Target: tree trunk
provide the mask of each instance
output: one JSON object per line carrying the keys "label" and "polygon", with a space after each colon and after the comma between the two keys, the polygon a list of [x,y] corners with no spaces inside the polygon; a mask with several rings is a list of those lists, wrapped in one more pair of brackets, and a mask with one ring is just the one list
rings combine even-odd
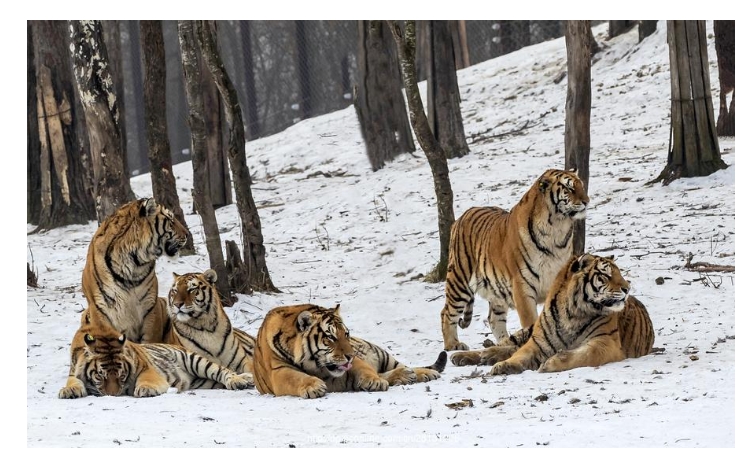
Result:
{"label": "tree trunk", "polygon": [[425,114],[417,83],[415,63],[416,35],[415,30],[415,21],[407,20],[403,32],[399,25],[392,21],[387,22],[396,41],[401,68],[401,72],[409,106],[411,123],[420,145],[425,153],[432,172],[436,195],[438,215],[438,224],[440,240],[440,259],[437,266],[433,270],[425,279],[433,282],[444,281],[446,276],[449,250],[450,230],[454,221],[453,198],[446,155],[439,142],[431,132],[427,118]]}
{"label": "tree trunk", "polygon": [[39,134],[36,88],[36,74],[34,52],[32,21],[27,21],[27,223],[38,224],[41,211],[41,183],[40,160],[41,146]]}
{"label": "tree trunk", "polygon": [[128,155],[126,116],[125,97],[125,84],[123,74],[123,66],[121,44],[120,21],[112,20],[102,21],[102,26],[104,41],[108,51],[110,66],[110,72],[112,76],[117,97],[120,101],[119,106],[119,117],[120,137],[121,137],[125,170],[126,174],[130,175],[130,167]]}
{"label": "tree trunk", "polygon": [[303,120],[312,117],[312,100],[311,93],[312,89],[311,82],[311,75],[308,61],[307,38],[306,25],[304,20],[295,20],[295,35],[297,63],[297,70],[299,86],[301,119]]}
{"label": "tree trunk", "polygon": [[192,21],[178,21],[178,33],[181,51],[185,88],[188,105],[193,164],[193,179],[194,183],[193,196],[196,207],[201,217],[205,234],[205,239],[211,268],[217,272],[217,288],[224,304],[229,305],[233,304],[230,293],[226,268],[222,252],[221,240],[214,210],[210,197],[208,181],[206,173],[207,140],[206,133],[206,125],[204,117],[205,108],[203,96],[201,92],[200,65],[194,29]]}
{"label": "tree trunk", "polygon": [[430,62],[428,74],[427,107],[430,126],[441,147],[445,152],[447,158],[463,157],[470,152],[465,136],[460,107],[460,96],[454,62],[453,46],[448,21],[429,21],[427,28],[429,34],[430,50]]}
{"label": "tree trunk", "polygon": [[215,31],[207,21],[195,22],[195,29],[205,62],[221,95],[229,133],[229,143],[228,148],[237,201],[237,207],[241,220],[244,251],[244,262],[248,273],[247,284],[241,293],[250,293],[254,290],[264,292],[279,292],[274,286],[267,268],[265,258],[265,250],[259,215],[252,195],[251,186],[252,182],[247,164],[245,149],[244,128],[241,110],[237,93],[220,58]]}
{"label": "tree trunk", "polygon": [[[165,206],[173,212],[176,218],[180,222],[188,229],[179,200],[172,168],[172,160],[167,130],[166,105],[166,72],[164,43],[161,21],[140,21],[140,42],[142,49],[143,65],[145,70],[144,103],[150,170],[154,197],[158,203]],[[188,230],[187,242],[180,251],[182,255],[195,253],[192,234]]]}
{"label": "tree trunk", "polygon": [[169,138],[173,160],[179,162],[186,160],[184,155],[189,155],[191,134],[188,124],[188,115],[181,59],[181,53],[177,31],[177,21],[165,20],[162,23],[162,32],[164,37],[166,66],[167,70],[167,117]]}
{"label": "tree trunk", "polygon": [[[714,24],[715,44],[719,69],[720,97],[720,110],[716,128],[719,136],[735,136],[735,130],[734,118],[735,112],[735,20],[715,20]],[[731,106],[727,109],[727,97],[731,93],[732,97]]]}
{"label": "tree trunk", "polygon": [[500,22],[500,54],[503,55],[520,49],[529,45],[530,45],[530,36],[529,21],[519,20],[505,20]]}
{"label": "tree trunk", "polygon": [[671,139],[666,167],[653,182],[662,181],[665,185],[680,177],[706,176],[716,171],[727,167],[721,158],[718,138],[715,125],[711,93],[705,21],[667,21],[667,31],[670,59],[671,89]]}
{"label": "tree trunk", "polygon": [[399,154],[415,152],[415,148],[408,119],[405,101],[402,93],[397,51],[391,34],[381,21],[359,21],[358,78],[354,102],[368,158],[374,172],[380,169]]}
{"label": "tree trunk", "polygon": [[449,22],[455,58],[455,63],[456,71],[470,66],[470,61],[468,43],[466,28],[466,20],[451,20]]}
{"label": "tree trunk", "polygon": [[609,20],[609,39],[613,38],[628,31],[635,23],[635,21],[627,20]]}
{"label": "tree trunk", "polygon": [[36,156],[32,156],[39,171],[39,190],[35,193],[40,203],[37,231],[78,223],[84,223],[96,217],[94,210],[94,202],[86,183],[82,152],[77,134],[76,120],[81,111],[76,110],[70,58],[67,46],[66,22],[60,21],[32,21],[34,60],[36,68],[34,75],[36,106],[29,111],[35,111],[32,121],[36,121],[36,128],[28,130],[37,133],[36,145],[39,152]]}
{"label": "tree trunk", "polygon": [[[567,52],[567,74],[568,82],[566,104],[565,129],[565,169],[576,169],[587,193],[589,186],[590,123],[591,103],[591,71],[590,22],[568,20],[565,39]],[[575,221],[573,248],[574,254],[582,254],[585,249],[585,220]]]}
{"label": "tree trunk", "polygon": [[[139,26],[138,20],[127,21],[130,47],[131,68],[133,83],[133,98],[135,126],[131,127],[134,133],[133,163],[130,168],[129,176],[135,172],[142,173],[149,167],[148,149],[144,101],[143,71],[142,67],[140,51]],[[123,111],[120,116],[124,116]]]}
{"label": "tree trunk", "polygon": [[652,34],[656,31],[658,21],[654,20],[639,20],[638,23],[639,38],[639,42],[641,42],[648,36]]}
{"label": "tree trunk", "polygon": [[122,142],[119,130],[119,104],[121,100],[117,98],[109,68],[108,55],[103,41],[100,21],[69,21],[70,33],[70,45],[77,84],[86,118],[92,157],[95,184],[94,188],[97,216],[100,223],[122,205],[127,202],[135,199],[124,166]]}
{"label": "tree trunk", "polygon": [[249,140],[257,139],[260,135],[260,124],[258,114],[257,98],[256,93],[253,52],[250,26],[250,22],[244,20],[240,22],[240,29],[241,47],[243,51],[242,58],[242,64],[244,76],[244,82],[247,111],[247,126],[249,134]]}

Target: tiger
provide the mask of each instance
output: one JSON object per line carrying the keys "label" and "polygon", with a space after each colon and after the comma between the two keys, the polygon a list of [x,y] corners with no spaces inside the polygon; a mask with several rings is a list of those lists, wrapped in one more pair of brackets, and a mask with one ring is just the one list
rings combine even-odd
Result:
{"label": "tiger", "polygon": [[216,286],[217,275],[214,270],[209,269],[202,273],[174,274],[174,282],[169,292],[167,310],[169,314],[171,328],[167,342],[183,346],[188,350],[199,354],[238,373],[253,373],[253,356],[255,345],[255,338],[240,330],[233,327],[223,308]]}
{"label": "tiger", "polygon": [[332,309],[309,304],[273,308],[267,315],[258,333],[254,357],[254,369],[256,388],[260,393],[278,396],[296,396],[304,398],[319,398],[330,392],[361,391],[385,391],[391,386],[431,381],[439,378],[447,362],[447,354],[442,351],[435,364],[424,368],[410,368],[399,362],[380,347],[359,338],[351,337],[340,315],[339,305]]}
{"label": "tiger", "polygon": [[630,285],[622,276],[618,267],[611,258],[585,254],[578,257],[572,257],[558,275],[545,303],[542,313],[530,327],[520,330],[502,341],[498,345],[479,351],[457,352],[452,355],[451,360],[455,365],[493,365],[490,374],[516,374],[526,370],[538,370],[542,372],[558,372],[580,367],[595,367],[629,358],[637,358],[650,353],[654,342],[654,329],[649,315],[644,305],[634,296],[629,295]]}
{"label": "tiger", "polygon": [[473,207],[466,211],[452,226],[449,245],[449,256],[445,288],[445,305],[441,312],[441,323],[445,350],[468,350],[468,346],[458,340],[457,325],[466,329],[472,321],[474,298],[477,294],[490,302],[488,322],[497,342],[508,336],[506,321],[508,308],[517,308],[522,328],[530,326],[537,317],[537,303],[543,303],[556,275],[573,253],[572,239],[575,221],[585,218],[589,198],[576,170],[571,171],[550,169],[542,174],[514,207],[509,212],[498,207]]}
{"label": "tiger", "polygon": [[238,374],[197,354],[169,344],[138,344],[130,341],[121,333],[106,325],[90,325],[84,326],[75,338],[81,340],[80,346],[72,346],[81,350],[72,352],[73,366],[73,374],[67,385],[59,391],[58,397],[62,399],[82,398],[88,395],[101,396],[120,396],[151,397],[163,394],[171,387],[175,387],[179,391],[190,389],[226,388],[234,390],[251,388],[253,384],[252,376],[248,374]]}

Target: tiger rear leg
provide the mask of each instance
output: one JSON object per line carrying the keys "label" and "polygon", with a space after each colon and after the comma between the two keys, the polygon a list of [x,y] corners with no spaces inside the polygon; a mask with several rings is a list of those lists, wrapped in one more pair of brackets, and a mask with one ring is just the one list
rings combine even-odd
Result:
{"label": "tiger rear leg", "polygon": [[498,345],[479,351],[456,352],[451,358],[452,363],[457,366],[478,365],[493,365],[499,362],[504,361],[511,357],[519,347],[511,345]]}
{"label": "tiger rear leg", "polygon": [[442,331],[444,339],[444,347],[446,351],[459,350],[468,350],[469,346],[459,341],[457,331],[457,325],[463,328],[467,328],[471,322],[473,313],[474,293],[466,280],[458,276],[452,268],[450,268],[446,277],[446,298],[444,307],[441,313]]}
{"label": "tiger rear leg", "polygon": [[576,349],[569,351],[564,351],[557,353],[545,361],[539,368],[539,372],[559,372],[581,367],[597,367],[612,362],[622,361],[625,357],[619,343],[609,335],[605,335],[592,339]]}
{"label": "tiger rear leg", "polygon": [[488,323],[498,344],[504,339],[508,337],[507,324],[507,313],[508,309],[506,305],[499,305],[494,303],[490,303],[488,318]]}

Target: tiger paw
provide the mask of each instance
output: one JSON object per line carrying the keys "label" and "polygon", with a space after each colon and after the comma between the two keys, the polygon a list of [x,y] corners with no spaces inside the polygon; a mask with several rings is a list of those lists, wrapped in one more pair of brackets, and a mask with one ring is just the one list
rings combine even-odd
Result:
{"label": "tiger paw", "polygon": [[358,389],[366,391],[384,391],[388,390],[389,385],[387,380],[376,375],[360,375],[358,382]]}
{"label": "tiger paw", "polygon": [[447,351],[452,351],[459,350],[464,351],[469,350],[469,349],[468,345],[458,341],[454,341],[456,342],[449,342],[445,344],[444,349]]}
{"label": "tiger paw", "polygon": [[321,380],[317,378],[312,377],[301,387],[299,392],[299,396],[303,398],[310,399],[319,398],[323,396],[327,393],[327,387],[325,383]]}
{"label": "tiger paw", "polygon": [[417,377],[417,382],[426,382],[435,380],[441,377],[440,373],[436,370],[430,369],[418,368],[414,369]]}
{"label": "tiger paw", "polygon": [[451,355],[451,362],[456,366],[478,365],[481,361],[481,357],[480,352],[476,351],[460,351]]}
{"label": "tiger paw", "polygon": [[252,374],[248,373],[244,373],[240,374],[235,374],[230,376],[225,384],[226,388],[230,390],[237,390],[250,389],[254,387],[254,379]]}
{"label": "tiger paw", "polygon": [[143,383],[136,386],[134,390],[134,397],[138,398],[153,397],[163,394],[167,391],[169,387],[167,383],[156,385],[145,383]]}
{"label": "tiger paw", "polygon": [[508,359],[514,354],[517,349],[516,347],[508,346],[494,346],[484,350],[481,354],[481,365],[495,365],[496,363],[504,361]]}
{"label": "tiger paw", "polygon": [[539,372],[544,373],[549,373],[558,372],[566,370],[566,363],[569,358],[569,352],[561,352],[554,355],[542,364],[539,369]]}
{"label": "tiger paw", "polygon": [[518,374],[523,373],[524,369],[520,364],[504,361],[495,364],[490,371],[490,375],[503,375]]}
{"label": "tiger paw", "polygon": [[58,398],[63,399],[72,399],[86,397],[87,393],[84,386],[82,384],[80,385],[66,386],[60,390],[58,394]]}
{"label": "tiger paw", "polygon": [[388,383],[390,386],[407,385],[412,384],[418,381],[418,377],[414,370],[410,368],[406,367],[400,367],[390,372],[386,378]]}

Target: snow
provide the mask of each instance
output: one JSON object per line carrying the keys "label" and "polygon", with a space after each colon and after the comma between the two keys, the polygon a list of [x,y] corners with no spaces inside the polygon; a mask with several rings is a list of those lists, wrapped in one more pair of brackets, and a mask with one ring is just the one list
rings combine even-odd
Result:
{"label": "snow", "polygon": [[[255,391],[194,391],[148,399],[112,398],[56,399],[68,373],[68,349],[84,304],[79,281],[95,223],[58,229],[27,237],[42,287],[27,290],[27,445],[32,446],[385,446],[734,446],[735,349],[734,274],[700,274],[683,269],[688,252],[695,254],[695,261],[735,264],[735,139],[721,139],[722,157],[730,167],[708,177],[678,180],[667,186],[644,186],[665,166],[669,133],[669,71],[665,24],[660,21],[657,33],[638,44],[636,30],[605,42],[606,25],[594,28],[603,49],[591,69],[593,90],[591,172],[587,246],[591,252],[615,255],[636,296],[648,307],[662,353],[603,366],[553,374],[529,372],[514,376],[482,377],[489,367],[448,367],[440,380],[373,393],[338,393],[316,400],[264,396]],[[283,294],[242,296],[229,313],[236,327],[255,333],[268,309],[307,301],[330,307],[341,302],[344,319],[354,334],[380,344],[409,365],[432,364],[442,347],[439,314],[443,304],[443,284],[428,284],[412,278],[428,272],[438,259],[437,219],[431,174],[423,153],[401,156],[376,173],[370,171],[353,108],[300,122],[282,133],[247,144],[248,163],[254,179],[253,194],[259,207],[272,278]],[[564,40],[558,38],[463,70],[458,74],[467,136],[508,132],[530,121],[524,133],[471,145],[470,155],[450,162],[456,217],[473,205],[513,206],[544,169],[563,166],[565,82],[552,82],[566,66]],[[160,296],[168,293],[173,272],[204,271],[208,266],[199,216],[192,214],[190,163],[175,166],[179,195],[200,254],[157,262]],[[477,349],[491,333],[484,322],[488,303],[478,298],[473,325],[458,332],[464,342]],[[223,238],[240,241],[237,210],[233,205],[216,211]],[[713,105],[718,109],[718,75],[709,21]],[[151,195],[149,174],[131,179],[138,196]],[[470,399],[473,405],[454,410],[445,405]],[[511,312],[509,330],[519,327],[516,313]]]}

